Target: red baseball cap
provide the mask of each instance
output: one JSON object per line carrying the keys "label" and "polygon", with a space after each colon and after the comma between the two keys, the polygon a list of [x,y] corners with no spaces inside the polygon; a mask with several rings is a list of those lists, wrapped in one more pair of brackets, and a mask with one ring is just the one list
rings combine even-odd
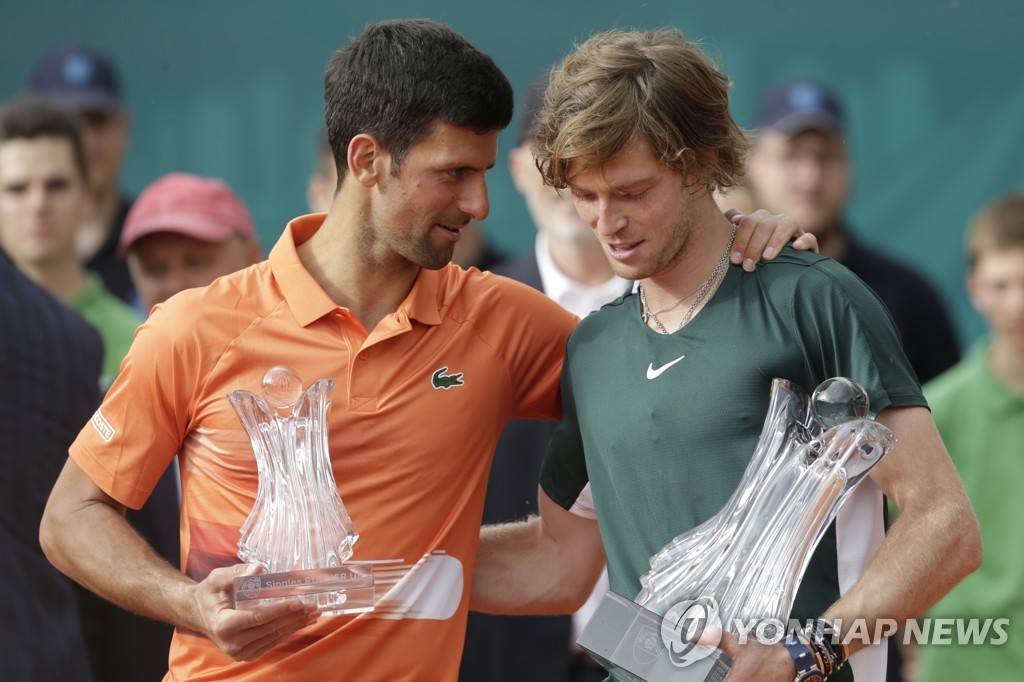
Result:
{"label": "red baseball cap", "polygon": [[222,242],[237,234],[251,242],[256,240],[251,214],[238,196],[221,180],[184,173],[171,173],[157,180],[143,190],[127,215],[119,242],[119,249],[122,257],[140,237],[159,232],[173,232],[207,242]]}

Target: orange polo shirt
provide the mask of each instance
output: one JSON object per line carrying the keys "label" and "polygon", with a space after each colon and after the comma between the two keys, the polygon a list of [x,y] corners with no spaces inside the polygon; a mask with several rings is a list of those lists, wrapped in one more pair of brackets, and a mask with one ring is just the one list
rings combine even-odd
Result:
{"label": "orange polo shirt", "polygon": [[[182,559],[186,574],[199,581],[214,568],[235,563],[239,530],[255,500],[258,470],[248,438],[226,396],[236,389],[259,393],[263,372],[278,363],[292,367],[307,385],[323,377],[336,381],[329,416],[329,441],[334,475],[342,498],[360,534],[352,560],[402,559],[379,573],[375,612],[322,618],[253,662],[234,662],[203,636],[178,630],[170,647],[170,680],[456,680],[460,657],[484,496],[492,453],[505,423],[512,418],[559,418],[558,384],[565,343],[576,319],[538,292],[501,277],[449,265],[437,271],[422,270],[405,301],[370,332],[326,295],[302,264],[295,248],[319,229],[322,215],[292,220],[267,261],[216,281],[209,288],[185,291],[157,308],[139,331],[117,379],[100,408],[70,449],[73,460],[109,495],[133,509],[141,506],[173,457],[178,452],[183,490],[181,532]],[[461,385],[437,386],[434,378],[461,374]]]}

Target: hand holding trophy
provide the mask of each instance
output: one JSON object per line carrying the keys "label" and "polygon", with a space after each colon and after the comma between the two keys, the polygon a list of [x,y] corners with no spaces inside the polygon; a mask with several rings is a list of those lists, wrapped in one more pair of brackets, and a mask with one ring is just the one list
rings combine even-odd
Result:
{"label": "hand holding trophy", "polygon": [[774,379],[768,412],[757,447],[734,494],[720,512],[701,525],[675,538],[650,559],[651,570],[640,577],[642,589],[633,602],[609,591],[581,635],[578,642],[608,669],[628,672],[630,677],[655,682],[664,680],[701,682],[722,680],[731,663],[721,650],[692,640],[710,629],[721,628],[734,633],[736,624],[759,620],[785,623],[813,551],[847,499],[872,468],[895,445],[895,437],[887,427],[869,419],[868,396],[861,386],[846,378],[832,378],[819,385],[810,401],[802,388],[782,379]]}
{"label": "hand holding trophy", "polygon": [[304,602],[316,604],[325,615],[373,611],[374,589],[372,562],[346,563],[359,536],[341,499],[331,465],[327,435],[327,418],[334,381],[320,378],[303,392],[301,379],[290,369],[279,365],[265,372],[260,396],[248,391],[233,391],[228,396],[251,441],[258,468],[258,487],[254,506],[241,529],[238,557],[244,562],[261,566],[263,573],[235,578],[235,601],[237,609],[278,599],[301,598]]}

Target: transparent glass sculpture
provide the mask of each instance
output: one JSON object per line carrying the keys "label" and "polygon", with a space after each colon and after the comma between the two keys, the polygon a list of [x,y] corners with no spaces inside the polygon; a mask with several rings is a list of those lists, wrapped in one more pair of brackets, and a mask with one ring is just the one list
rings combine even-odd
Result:
{"label": "transparent glass sculpture", "polygon": [[238,557],[245,563],[258,565],[263,572],[236,579],[236,606],[243,607],[278,599],[299,597],[308,602],[315,601],[324,613],[348,613],[372,610],[373,596],[372,566],[368,563],[346,563],[359,536],[337,490],[328,447],[328,417],[333,380],[321,378],[303,392],[301,379],[289,368],[278,366],[266,371],[260,396],[250,391],[234,391],[227,396],[249,436],[257,462],[258,482],[255,504],[240,530]]}
{"label": "transparent glass sculpture", "polygon": [[[609,668],[621,668],[641,679],[715,679],[728,669],[727,660],[716,666],[694,666],[690,676],[681,677],[680,660],[667,654],[661,661],[658,646],[666,652],[665,643],[646,639],[646,652],[633,641],[627,648],[623,642],[642,628],[656,627],[665,635],[664,623],[678,624],[696,602],[714,605],[714,621],[729,631],[738,623],[770,619],[787,622],[797,590],[814,550],[846,500],[873,467],[895,445],[895,437],[887,427],[869,419],[868,395],[860,385],[846,378],[832,378],[819,385],[810,399],[800,387],[782,379],[774,379],[768,412],[756,449],[737,488],[721,511],[701,525],[675,538],[650,559],[651,570],[639,578],[642,587],[633,604],[611,592],[579,639],[582,645]],[[686,666],[702,657],[687,651]]]}

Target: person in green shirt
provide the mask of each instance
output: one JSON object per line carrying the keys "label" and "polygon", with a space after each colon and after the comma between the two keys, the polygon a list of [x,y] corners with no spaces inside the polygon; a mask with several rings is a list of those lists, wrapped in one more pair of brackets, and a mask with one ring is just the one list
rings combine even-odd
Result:
{"label": "person in green shirt", "polygon": [[[902,621],[920,615],[981,562],[980,538],[970,505],[939,437],[891,319],[876,295],[842,266],[829,259],[785,249],[772,263],[759,263],[751,276],[727,266],[737,248],[733,227],[713,202],[713,190],[734,185],[743,172],[749,144],[728,112],[728,79],[711,65],[702,50],[677,31],[613,32],[595,35],[575,50],[553,74],[538,121],[534,152],[547,184],[569,191],[580,215],[597,234],[617,275],[636,282],[633,291],[584,319],[570,337],[562,379],[563,418],[552,440],[541,474],[540,515],[524,522],[483,528],[470,607],[490,613],[550,613],[571,611],[585,598],[605,557],[613,591],[633,599],[652,553],[720,510],[738,484],[761,431],[773,377],[792,380],[810,391],[830,376],[848,376],[866,388],[877,420],[894,431],[900,442],[873,470],[856,495],[862,498],[821,544],[793,610],[796,617],[822,617],[836,622],[853,659],[834,679],[883,680],[885,653],[879,622]],[[735,661],[728,680],[789,681],[812,653],[808,641],[770,646],[725,633],[720,645]],[[882,493],[896,501],[904,513],[882,538]],[[573,513],[589,486],[597,521]],[[846,628],[857,620],[865,627],[856,635]]]}
{"label": "person in green shirt", "polygon": [[6,106],[0,114],[0,246],[26,275],[53,295],[79,312],[100,332],[104,346],[104,358],[100,384],[104,391],[117,375],[121,361],[131,344],[135,329],[140,321],[134,310],[107,290],[99,277],[86,271],[78,257],[76,247],[77,229],[84,219],[88,200],[87,173],[81,139],[75,119],[59,105],[38,97],[26,96]]}
{"label": "person in green shirt", "polygon": [[954,646],[934,643],[918,648],[918,682],[939,682],[970,679],[1016,679],[1024,668],[1024,640],[1019,629],[1024,623],[1024,545],[1019,540],[1019,511],[1024,512],[1020,491],[1024,486],[1024,192],[1005,194],[982,210],[969,226],[967,244],[970,267],[966,285],[975,308],[984,316],[991,333],[977,343],[968,357],[924,387],[936,423],[978,516],[985,551],[982,565],[929,611],[930,618],[1008,619],[1005,643],[997,631],[977,644]]}

